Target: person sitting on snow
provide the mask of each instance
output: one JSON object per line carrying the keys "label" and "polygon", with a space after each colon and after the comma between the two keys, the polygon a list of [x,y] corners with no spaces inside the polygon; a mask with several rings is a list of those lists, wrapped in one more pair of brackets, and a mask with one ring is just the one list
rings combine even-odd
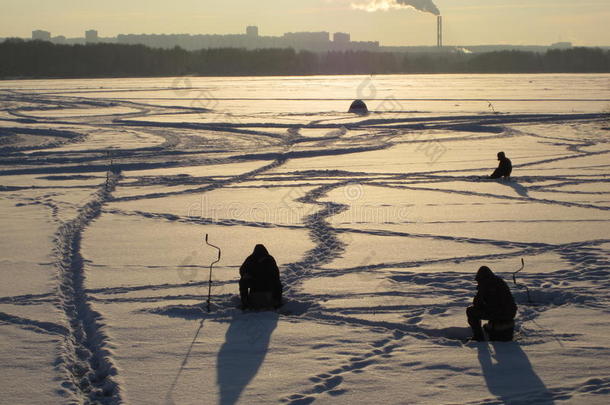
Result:
{"label": "person sitting on snow", "polygon": [[499,164],[495,171],[488,177],[492,179],[496,179],[502,177],[508,179],[512,171],[512,164],[510,160],[506,157],[504,152],[497,152],[497,159],[499,160]]}
{"label": "person sitting on snow", "polygon": [[258,309],[273,307],[278,308],[282,302],[282,286],[276,261],[262,244],[257,244],[254,249],[253,253],[246,258],[240,269],[240,279],[239,284],[240,296],[243,309],[249,308]]}
{"label": "person sitting on snow", "polygon": [[485,329],[489,332],[490,340],[512,340],[514,320],[517,311],[517,307],[515,303],[511,292],[504,280],[494,274],[488,266],[481,266],[478,271],[475,278],[478,284],[476,296],[474,298],[473,305],[467,308],[468,323],[472,329],[473,335],[473,340],[480,341],[484,341],[484,334],[481,325],[481,320],[490,320]]}

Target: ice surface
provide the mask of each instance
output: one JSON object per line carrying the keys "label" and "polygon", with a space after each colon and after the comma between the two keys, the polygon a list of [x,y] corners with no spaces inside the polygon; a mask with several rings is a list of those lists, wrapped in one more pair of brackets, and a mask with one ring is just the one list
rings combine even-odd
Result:
{"label": "ice surface", "polygon": [[[608,150],[610,75],[392,75],[362,76],[113,79],[5,81],[0,90],[0,209],[2,213],[0,311],[2,398],[5,403],[194,404],[387,404],[608,403],[609,395],[610,214]],[[471,335],[463,312],[474,296],[476,270],[486,264],[508,281],[519,307],[514,343],[463,343]],[[256,243],[264,243],[279,263],[286,302],[278,312],[243,312],[237,308],[239,267]],[[485,180],[497,164],[496,153],[503,149],[515,166],[510,180]],[[345,112],[355,98],[365,99],[372,114],[359,117]],[[211,290],[208,280],[217,251],[204,243],[204,235],[222,250],[221,260],[213,266]],[[513,281],[522,257],[526,265]]]}

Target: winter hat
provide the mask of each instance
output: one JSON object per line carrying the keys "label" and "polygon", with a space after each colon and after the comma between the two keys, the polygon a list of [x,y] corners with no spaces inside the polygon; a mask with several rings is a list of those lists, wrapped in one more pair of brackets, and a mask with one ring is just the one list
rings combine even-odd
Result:
{"label": "winter hat", "polygon": [[253,256],[259,257],[260,256],[268,256],[269,254],[267,250],[264,245],[260,244],[257,244],[254,249],[253,254]]}
{"label": "winter hat", "polygon": [[475,278],[476,281],[479,282],[483,280],[492,278],[494,275],[490,268],[486,266],[481,266],[478,271]]}

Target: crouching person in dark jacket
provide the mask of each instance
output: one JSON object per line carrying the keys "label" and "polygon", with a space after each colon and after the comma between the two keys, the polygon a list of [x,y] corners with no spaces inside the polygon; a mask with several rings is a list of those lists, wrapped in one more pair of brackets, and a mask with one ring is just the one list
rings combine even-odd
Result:
{"label": "crouching person in dark jacket", "polygon": [[282,302],[282,285],[280,280],[279,271],[275,259],[270,255],[265,247],[261,244],[257,244],[252,254],[248,256],[240,268],[240,278],[239,285],[241,302],[243,309],[250,308],[254,309],[277,308],[281,306]]}
{"label": "crouching person in dark jacket", "polygon": [[513,336],[514,320],[517,310],[517,308],[510,290],[506,283],[499,277],[493,274],[490,268],[486,266],[481,266],[475,278],[478,284],[477,289],[477,293],[473,301],[473,305],[467,308],[467,312],[468,322],[472,329],[473,333],[473,340],[481,341],[485,340],[483,330],[481,324],[481,320],[487,320],[491,321],[485,326],[491,340],[511,341]]}
{"label": "crouching person in dark jacket", "polygon": [[509,179],[512,171],[512,164],[511,160],[506,157],[504,152],[497,152],[497,158],[499,162],[498,166],[495,170],[489,177],[491,179],[495,179],[502,178]]}

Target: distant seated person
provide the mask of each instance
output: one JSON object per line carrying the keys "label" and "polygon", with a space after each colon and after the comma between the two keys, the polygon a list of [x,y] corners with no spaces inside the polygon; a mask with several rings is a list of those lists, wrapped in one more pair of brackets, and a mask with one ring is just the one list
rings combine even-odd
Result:
{"label": "distant seated person", "polygon": [[512,164],[510,160],[506,157],[504,152],[497,152],[497,159],[499,160],[499,164],[495,171],[488,178],[495,179],[503,177],[503,178],[508,179],[512,171]]}
{"label": "distant seated person", "polygon": [[483,329],[481,325],[481,320],[490,320],[485,326],[485,329],[488,333],[490,340],[505,341],[511,341],[513,337],[514,319],[517,311],[517,307],[515,303],[511,292],[504,280],[494,274],[488,266],[481,266],[478,271],[475,279],[478,283],[476,296],[474,298],[473,305],[467,308],[468,323],[472,329],[473,335],[473,340],[480,341],[485,341]]}
{"label": "distant seated person", "polygon": [[240,268],[240,276],[239,286],[242,309],[260,309],[277,308],[281,306],[282,302],[282,286],[276,261],[262,244],[257,244],[252,254],[248,256]]}

